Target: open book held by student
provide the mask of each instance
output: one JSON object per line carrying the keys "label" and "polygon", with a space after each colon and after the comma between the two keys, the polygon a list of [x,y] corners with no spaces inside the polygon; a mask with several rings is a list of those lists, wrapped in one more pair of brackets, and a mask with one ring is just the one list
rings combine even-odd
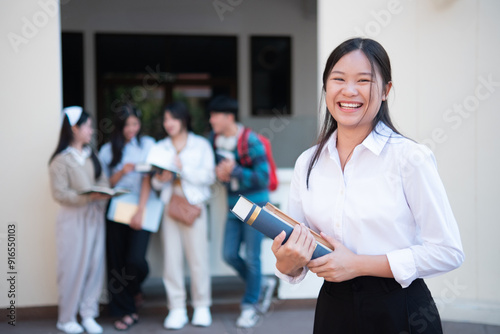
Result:
{"label": "open book held by student", "polygon": [[79,194],[81,195],[95,193],[99,193],[109,195],[113,197],[129,193],[130,192],[128,189],[118,188],[112,188],[100,186],[94,186],[89,189],[81,192]]}
{"label": "open book held by student", "polygon": [[140,172],[160,172],[163,170],[167,170],[175,174],[180,173],[175,163],[175,156],[172,152],[168,151],[161,146],[155,145],[150,150],[146,159],[146,162],[141,164],[136,164],[135,171]]}
{"label": "open book held by student", "polygon": [[[270,238],[273,239],[284,230],[286,234],[286,237],[283,243],[287,241],[295,225],[300,224],[270,203],[268,203],[262,208],[246,198],[240,195],[240,197],[232,209],[231,212],[241,220],[259,231]],[[316,248],[312,256],[312,259],[325,255],[332,252],[331,246],[317,233],[314,231],[310,230],[316,240]]]}

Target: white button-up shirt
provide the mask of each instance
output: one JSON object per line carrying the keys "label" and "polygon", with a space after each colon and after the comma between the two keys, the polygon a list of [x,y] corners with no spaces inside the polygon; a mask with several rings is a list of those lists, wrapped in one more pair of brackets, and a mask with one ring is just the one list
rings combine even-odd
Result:
{"label": "white button-up shirt", "polygon": [[[210,187],[215,181],[215,160],[213,150],[208,140],[189,131],[186,145],[178,155],[182,165],[182,170],[180,174],[181,186],[186,199],[192,204],[200,204],[208,200],[211,195],[211,191]],[[161,191],[160,199],[165,203],[169,203],[173,190],[173,183],[169,182],[163,183],[152,177],[152,187],[157,190]],[[172,157],[176,154],[176,150],[169,136],[155,144],[172,153]]]}
{"label": "white button-up shirt", "polygon": [[[374,131],[353,151],[352,156],[342,171],[336,146],[337,132],[332,134],[310,174],[308,190],[306,184],[308,165],[316,147],[311,148],[303,153],[296,162],[289,198],[288,212],[291,217],[305,224],[317,232],[321,231],[335,238],[356,254],[371,255],[386,255],[395,279],[405,288],[416,278],[427,278],[455,269],[463,262],[464,256],[458,228],[443,185],[438,173],[434,156],[428,148],[396,134],[383,123],[379,123]],[[277,273],[281,277],[293,283],[301,280],[305,275],[305,269],[301,275],[294,278]]]}

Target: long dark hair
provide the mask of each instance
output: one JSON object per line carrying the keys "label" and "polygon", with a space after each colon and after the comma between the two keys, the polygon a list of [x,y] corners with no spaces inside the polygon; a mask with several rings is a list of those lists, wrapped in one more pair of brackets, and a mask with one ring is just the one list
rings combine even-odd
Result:
{"label": "long dark hair", "polygon": [[[131,116],[134,116],[141,120],[141,111],[138,109],[130,105],[124,105],[118,108],[114,125],[115,127],[110,140],[111,144],[112,152],[112,159],[109,165],[110,169],[114,167],[122,160],[123,154],[123,149],[125,145],[125,138],[123,134],[123,130],[125,127],[127,119]],[[139,145],[140,145],[141,131],[141,127],[138,132],[136,137]]]}
{"label": "long dark hair", "polygon": [[[65,113],[64,116],[59,138],[58,144],[56,148],[49,161],[49,163],[60,153],[66,149],[70,145],[74,138],[68,116]],[[94,176],[96,180],[101,176],[102,171],[102,167],[97,156],[93,150],[91,150],[91,159],[93,163],[94,169]],[[79,119],[75,125],[79,127],[87,121],[90,116],[86,111],[82,111],[81,115]]]}
{"label": "long dark hair", "polygon": [[[376,69],[380,72],[383,88],[392,81],[391,66],[389,57],[384,48],[377,42],[371,39],[363,38],[354,38],[345,41],[332,51],[326,63],[322,78],[323,82],[323,94],[325,94],[327,81],[330,74],[336,63],[345,55],[356,50],[360,50],[368,59],[370,63],[372,76],[376,75]],[[309,184],[309,179],[312,169],[317,161],[326,143],[332,134],[334,133],[338,126],[337,122],[330,113],[327,106],[322,127],[318,139],[316,149],[310,161],[307,173],[306,184],[308,188]],[[399,134],[399,132],[392,123],[387,102],[386,100],[381,103],[380,108],[372,122],[372,131],[378,122],[382,122],[395,132]]]}
{"label": "long dark hair", "polygon": [[[164,107],[163,112],[163,116],[165,116],[165,113],[168,112],[172,115],[172,117],[181,121],[183,128],[187,129],[188,132],[192,132],[191,121],[191,117],[189,111],[187,107],[183,102],[178,101],[169,104]],[[168,136],[168,132],[166,135]]]}

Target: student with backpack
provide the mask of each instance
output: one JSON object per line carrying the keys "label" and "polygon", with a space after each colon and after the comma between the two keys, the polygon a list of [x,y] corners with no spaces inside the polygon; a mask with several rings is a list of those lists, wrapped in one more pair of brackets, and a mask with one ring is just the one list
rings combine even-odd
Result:
{"label": "student with backpack", "polygon": [[[269,201],[270,170],[269,158],[270,154],[269,145],[267,151],[259,135],[237,122],[238,102],[228,96],[217,96],[209,103],[210,121],[213,131],[210,140],[215,151],[216,161],[216,175],[218,180],[226,185],[227,191],[228,207],[233,207],[238,199],[240,194],[257,204],[264,205]],[[241,221],[228,211],[225,228],[223,247],[223,257],[226,262],[235,269],[238,274],[245,282],[245,291],[241,305],[241,313],[237,320],[236,325],[242,328],[254,327],[259,320],[259,309],[258,304],[261,291],[261,283],[262,279],[260,254],[263,235],[259,232]],[[239,255],[239,250],[243,243],[245,247],[245,259]],[[274,185],[276,178],[274,172]]]}

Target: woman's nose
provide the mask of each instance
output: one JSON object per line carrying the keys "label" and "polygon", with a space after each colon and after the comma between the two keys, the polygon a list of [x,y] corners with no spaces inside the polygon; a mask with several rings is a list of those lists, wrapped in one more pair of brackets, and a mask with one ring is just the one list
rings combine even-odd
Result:
{"label": "woman's nose", "polygon": [[347,96],[353,96],[357,94],[358,92],[357,88],[355,83],[346,82],[342,90],[343,94]]}

